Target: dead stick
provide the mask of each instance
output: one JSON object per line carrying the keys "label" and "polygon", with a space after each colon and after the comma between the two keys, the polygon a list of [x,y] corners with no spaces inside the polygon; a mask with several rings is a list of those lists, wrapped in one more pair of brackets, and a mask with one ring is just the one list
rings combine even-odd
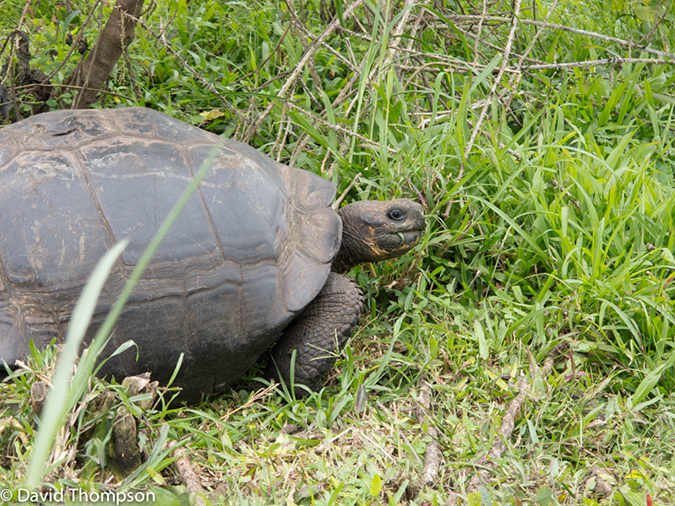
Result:
{"label": "dead stick", "polygon": [[[431,423],[427,423],[427,433],[431,439],[427,444],[425,453],[423,473],[422,474],[422,483],[427,486],[433,487],[437,478],[440,464],[441,451],[438,441],[438,432],[435,426]],[[431,385],[424,378],[421,382],[420,391],[418,395],[418,407],[416,413],[418,422],[422,427],[428,420],[428,414],[430,410],[431,400]]]}
{"label": "dead stick", "polygon": [[526,71],[529,70],[564,69],[578,67],[582,67],[604,65],[620,65],[626,63],[639,63],[662,64],[666,64],[671,65],[675,64],[675,60],[643,58],[624,58],[616,57],[614,58],[609,58],[574,62],[570,62],[547,64],[540,64],[526,65],[522,66],[522,70]]}
{"label": "dead stick", "polygon": [[504,52],[500,69],[494,81],[488,97],[485,101],[485,104],[481,111],[479,118],[472,132],[464,153],[464,158],[461,165],[460,171],[457,177],[458,182],[462,179],[465,165],[477,136],[481,129],[481,127],[496,91],[506,68],[518,25],[519,19],[521,0],[515,0],[514,10],[511,29]]}
{"label": "dead stick", "polygon": [[[367,59],[363,59],[361,66],[358,71],[354,73],[345,87],[343,87],[338,96],[332,104],[333,111],[337,109],[338,105],[342,104],[347,98],[351,92],[355,83],[357,82],[361,75],[361,72],[365,66]],[[308,133],[304,133],[296,144],[294,151],[291,157],[289,165],[293,166],[306,145],[311,138]],[[347,108],[345,116],[348,115],[353,102]],[[326,115],[326,111],[324,111],[324,115]]]}
{"label": "dead stick", "polygon": [[[309,47],[293,70],[290,76],[277,94],[277,97],[283,98],[291,87],[293,86],[296,80],[303,71],[305,66],[314,53],[333,32],[337,29],[340,24],[340,20],[337,16],[316,39],[311,43]],[[249,143],[257,129],[264,120],[271,112],[276,103],[273,99],[272,99],[264,111],[255,120],[244,137],[243,142]],[[363,0],[356,0],[346,8],[343,13],[343,18],[350,16],[355,9],[362,4]]]}
{"label": "dead stick", "polygon": [[165,29],[162,29],[161,34],[156,34],[148,25],[138,18],[128,14],[125,15],[141,26],[160,42],[174,57],[180,61],[181,65],[191,73],[195,79],[199,81],[213,93],[223,104],[226,108],[236,116],[241,121],[246,121],[246,118],[240,113],[236,107],[228,102],[218,91],[213,84],[209,82],[183,58],[181,56],[178,52],[176,52],[166,40],[165,35]]}
{"label": "dead stick", "polygon": [[[542,21],[526,19],[521,19],[520,22],[524,24],[528,24],[540,26],[545,26],[550,29],[565,31],[603,40],[616,43],[630,48],[635,47],[642,51],[658,55],[665,58],[675,59],[675,54],[663,51],[656,50],[646,47],[640,47],[635,43],[631,41],[617,38],[598,33],[557,24],[547,23]],[[448,17],[451,21],[458,20],[479,20],[481,16],[473,15],[452,15]],[[492,21],[508,22],[509,18],[498,16],[487,16],[485,19]]]}
{"label": "dead stick", "polygon": [[337,200],[333,203],[332,207],[335,211],[338,209],[340,204],[347,194],[360,178],[362,175],[359,171],[343,192]]}
{"label": "dead stick", "polygon": [[[504,111],[509,111],[511,103],[516,93],[522,75],[521,70],[525,59],[529,54],[537,41],[544,31],[545,25],[541,25],[518,61],[517,70],[518,72],[509,78],[509,86],[504,90],[504,94],[500,94],[500,100],[509,89],[511,90],[509,97],[505,104]],[[548,23],[549,18],[555,10],[557,6],[558,0],[554,0],[553,4],[546,15],[543,23]]]}
{"label": "dead stick", "polygon": [[[331,123],[319,116],[312,115],[311,118],[315,120],[315,124],[319,123],[327,128],[346,135],[354,137],[374,147],[379,147],[379,144],[375,141],[355,132],[356,131],[349,130],[336,124]],[[306,113],[311,112],[302,108],[291,102],[286,102],[287,106],[298,111]],[[387,146],[386,149],[390,154],[397,154],[400,152]]]}
{"label": "dead stick", "polygon": [[414,0],[406,0],[403,9],[403,14],[398,24],[391,35],[393,42],[388,48],[389,52],[387,60],[382,66],[382,68],[388,67],[390,63],[396,61],[399,42],[403,33],[414,4]]}
{"label": "dead stick", "polygon": [[175,463],[177,470],[185,485],[189,493],[198,494],[202,496],[206,494],[206,492],[202,486],[198,476],[194,470],[187,451],[183,446],[177,446],[177,441],[172,441],[168,444],[170,448],[175,448],[172,453],[178,457]]}
{"label": "dead stick", "polygon": [[495,460],[501,458],[505,451],[506,447],[505,441],[510,439],[515,426],[515,422],[520,412],[521,406],[529,387],[527,380],[523,377],[518,382],[519,394],[510,402],[492,446],[485,457],[480,460],[487,460],[486,465],[472,477],[467,486],[467,493],[476,492],[480,486],[487,481],[495,466]]}
{"label": "dead stick", "polygon": [[[506,449],[506,442],[510,439],[515,427],[515,423],[521,411],[522,402],[530,391],[531,386],[526,377],[522,376],[518,382],[518,387],[519,393],[509,404],[492,446],[485,457],[480,460],[486,460],[485,466],[472,477],[467,486],[467,493],[477,492],[479,486],[486,482],[490,475],[496,467],[496,461],[502,457]],[[548,360],[543,367],[543,374],[548,375],[554,366],[552,360]]]}

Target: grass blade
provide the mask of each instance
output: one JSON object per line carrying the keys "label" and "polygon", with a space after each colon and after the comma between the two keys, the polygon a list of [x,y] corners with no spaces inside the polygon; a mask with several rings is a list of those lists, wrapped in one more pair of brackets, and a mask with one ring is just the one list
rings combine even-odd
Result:
{"label": "grass blade", "polygon": [[114,263],[128,243],[128,240],[122,241],[109,250],[99,263],[78,301],[81,308],[77,308],[73,314],[66,338],[64,352],[58,361],[53,385],[46,402],[43,418],[46,423],[40,427],[31,460],[25,486],[31,490],[37,486],[46,472],[45,465],[60,426],[65,422],[65,414],[69,412],[85,390],[99,354],[104,348],[112,332],[114,324],[146,267],[150,262],[156,250],[211,167],[219,151],[219,147],[214,147],[206,159],[169,213],[136,265],[117,300],[98,331],[88,349],[83,352],[71,385],[70,374],[81,343],[88,326],[101,290]]}
{"label": "grass blade", "polygon": [[92,273],[77,302],[68,329],[64,346],[58,361],[52,382],[53,387],[49,391],[42,414],[39,430],[35,440],[34,448],[26,479],[26,487],[31,490],[38,485],[46,471],[44,467],[56,437],[58,431],[65,421],[66,415],[72,407],[66,399],[70,398],[72,370],[79,352],[79,348],[91,320],[100,293],[110,272],[118,258],[130,241],[126,239],[113,246],[101,259]]}

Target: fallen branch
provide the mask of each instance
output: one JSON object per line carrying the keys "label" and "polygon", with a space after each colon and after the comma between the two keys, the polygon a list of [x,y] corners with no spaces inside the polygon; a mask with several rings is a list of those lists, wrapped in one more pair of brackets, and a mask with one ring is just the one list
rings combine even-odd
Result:
{"label": "fallen branch", "polygon": [[[339,105],[346,100],[353,87],[360,77],[361,75],[361,71],[365,66],[367,60],[364,59],[358,71],[353,74],[346,86],[344,86],[338,96],[331,105],[334,111]],[[290,165],[294,164],[302,151],[310,139],[309,134],[305,133],[298,141],[290,160]],[[329,124],[332,126],[336,126],[329,123],[325,119],[321,118],[321,121],[325,124]],[[350,104],[345,115],[346,116],[351,108],[351,104]],[[303,112],[307,112],[304,109]]]}
{"label": "fallen branch", "polygon": [[438,440],[438,432],[435,426],[428,420],[428,413],[430,412],[431,398],[431,386],[428,381],[422,379],[417,401],[419,405],[416,411],[416,416],[418,423],[422,426],[427,425],[427,433],[430,439],[426,446],[423,471],[421,480],[423,484],[430,487],[434,487],[439,472],[441,452]]}
{"label": "fallen branch", "polygon": [[[480,39],[478,35],[468,30],[464,30],[455,24],[455,28],[464,36],[469,38],[478,40],[481,44],[493,50],[497,51],[501,51],[504,49],[483,39]],[[525,60],[535,63],[543,63],[542,61],[527,57],[525,57]],[[519,58],[523,56],[522,55],[513,51],[511,56]]]}
{"label": "fallen branch", "polygon": [[259,401],[271,395],[278,385],[278,383],[273,383],[268,386],[264,388],[259,389],[250,399],[243,404],[234,409],[229,411],[219,419],[222,421],[226,421],[235,413],[241,410],[246,409],[251,406],[255,404]]}
{"label": "fallen branch", "polygon": [[522,66],[522,71],[535,70],[544,70],[553,69],[560,70],[569,68],[595,66],[600,65],[619,65],[627,63],[643,63],[660,64],[675,65],[675,60],[643,58],[627,58],[616,57],[610,58],[584,61],[546,64],[540,64],[526,65]]}
{"label": "fallen branch", "polygon": [[479,486],[485,483],[496,466],[494,462],[502,457],[506,449],[506,440],[510,439],[515,426],[515,422],[520,412],[522,403],[529,389],[529,384],[524,376],[518,382],[519,394],[510,402],[492,446],[486,455],[481,460],[487,461],[486,465],[472,477],[467,486],[467,493],[477,492]]}
{"label": "fallen branch", "polygon": [[336,199],[332,206],[333,209],[336,210],[338,209],[340,204],[362,175],[359,171],[355,176],[344,191],[342,193],[338,199]]}
{"label": "fallen branch", "polygon": [[549,18],[553,13],[557,7],[558,0],[554,0],[545,17],[543,26],[541,25],[518,61],[517,69],[517,73],[511,76],[509,80],[509,84],[499,97],[500,102],[506,93],[510,90],[510,94],[508,99],[505,104],[504,111],[510,111],[510,106],[512,101],[515,96],[522,74],[521,72],[525,58],[529,55],[535,44],[539,39],[543,32],[545,27],[548,22]]}
{"label": "fallen branch", "polygon": [[164,28],[159,35],[154,33],[154,32],[148,25],[138,18],[128,14],[125,16],[128,17],[141,26],[161,43],[176,59],[180,61],[181,65],[189,71],[195,79],[199,81],[222,102],[225,107],[231,112],[241,121],[246,121],[246,118],[231,104],[220,94],[214,86],[199,74],[188,62],[184,60],[178,52],[176,52],[166,40]]}
{"label": "fallen branch", "polygon": [[[531,386],[526,377],[524,376],[518,380],[518,387],[519,393],[509,404],[492,446],[485,456],[480,459],[478,463],[483,466],[471,479],[467,486],[467,493],[477,492],[479,486],[483,485],[488,479],[497,466],[497,460],[501,459],[506,449],[506,442],[510,439],[515,427],[515,423],[520,413],[523,401],[530,392]],[[545,375],[549,374],[553,367],[553,362],[548,360],[542,370]]]}
{"label": "fallen branch", "polygon": [[[321,123],[324,127],[349,136],[354,137],[375,148],[381,145],[377,142],[353,131],[332,123],[319,116],[311,116],[315,121],[317,123]],[[306,114],[310,111],[298,106],[291,102],[286,102],[289,108],[295,109]],[[386,149],[390,154],[397,154],[400,152],[387,146]]]}
{"label": "fallen branch", "polygon": [[399,42],[403,33],[404,33],[406,25],[414,4],[414,0],[406,0],[402,10],[403,14],[398,24],[391,34],[392,44],[388,46],[388,55],[381,68],[386,68],[397,59],[397,53],[399,50]]}
{"label": "fallen branch", "polygon": [[168,444],[170,448],[175,448],[172,453],[179,458],[174,463],[179,474],[189,493],[196,495],[195,500],[195,505],[202,505],[206,504],[204,497],[207,492],[202,486],[199,478],[193,467],[186,449],[182,446],[177,446],[177,441],[172,441]]}

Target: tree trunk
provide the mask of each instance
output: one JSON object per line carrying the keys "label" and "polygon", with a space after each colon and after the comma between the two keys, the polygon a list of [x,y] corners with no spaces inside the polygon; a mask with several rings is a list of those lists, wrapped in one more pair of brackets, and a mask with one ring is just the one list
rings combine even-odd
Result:
{"label": "tree trunk", "polygon": [[117,0],[116,4],[94,47],[80,63],[66,81],[67,85],[82,86],[73,103],[73,107],[82,109],[87,108],[97,100],[97,94],[107,80],[113,68],[123,51],[133,41],[136,22],[125,14],[138,18],[142,10],[144,0]]}

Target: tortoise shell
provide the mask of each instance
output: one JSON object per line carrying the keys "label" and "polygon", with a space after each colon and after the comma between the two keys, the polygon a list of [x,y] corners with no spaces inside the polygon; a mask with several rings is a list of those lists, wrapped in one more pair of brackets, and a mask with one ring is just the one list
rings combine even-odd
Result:
{"label": "tortoise shell", "polygon": [[0,129],[0,357],[11,365],[28,354],[30,338],[41,348],[55,338],[63,340],[73,307],[95,264],[111,246],[127,236],[131,241],[112,271],[101,295],[86,338],[92,338],[157,229],[211,151],[218,150],[213,166],[159,248],[120,317],[104,357],[130,339],[138,345],[108,360],[100,372],[119,378],[148,371],[161,382],[169,381],[181,352],[185,356],[175,383],[184,388],[185,399],[227,388],[276,342],[283,328],[315,297],[323,286],[341,242],[341,220],[331,207],[335,194],[334,184],[309,172],[285,166],[239,142],[224,139],[148,108],[48,112]]}

